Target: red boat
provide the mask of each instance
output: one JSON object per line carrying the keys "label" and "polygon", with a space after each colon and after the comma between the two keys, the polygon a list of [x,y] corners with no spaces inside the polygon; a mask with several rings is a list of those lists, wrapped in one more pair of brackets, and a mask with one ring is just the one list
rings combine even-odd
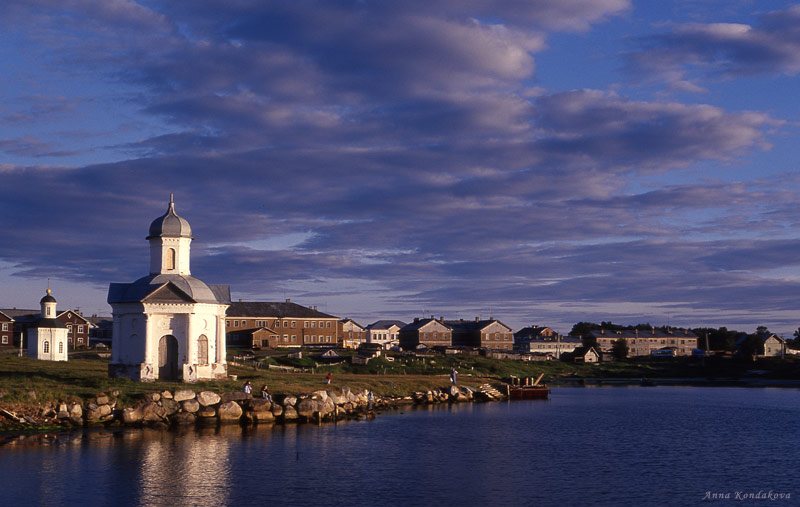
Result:
{"label": "red boat", "polygon": [[551,390],[544,384],[538,385],[544,374],[542,374],[532,383],[530,382],[530,378],[525,378],[524,386],[519,383],[519,379],[513,378],[512,383],[509,387],[508,395],[510,400],[526,400],[547,399]]}

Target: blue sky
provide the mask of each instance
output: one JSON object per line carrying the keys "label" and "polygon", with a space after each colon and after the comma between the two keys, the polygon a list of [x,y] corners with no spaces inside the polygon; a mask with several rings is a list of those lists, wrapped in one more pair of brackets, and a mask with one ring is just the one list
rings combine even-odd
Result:
{"label": "blue sky", "polygon": [[515,1],[455,0],[348,2],[11,0],[0,22],[0,166],[4,236],[0,246],[0,307],[35,307],[49,277],[60,305],[107,315],[107,283],[132,281],[148,271],[146,229],[175,192],[177,210],[194,228],[192,273],[210,283],[230,284],[234,299],[293,300],[366,324],[381,318],[410,319],[423,313],[452,318],[497,317],[514,327],[539,323],[565,332],[579,320],[728,327],[751,332],[760,324],[787,336],[799,326],[800,248],[797,213],[800,106],[796,99],[800,66],[800,4],[774,1],[701,1],[641,2],[626,0]]}

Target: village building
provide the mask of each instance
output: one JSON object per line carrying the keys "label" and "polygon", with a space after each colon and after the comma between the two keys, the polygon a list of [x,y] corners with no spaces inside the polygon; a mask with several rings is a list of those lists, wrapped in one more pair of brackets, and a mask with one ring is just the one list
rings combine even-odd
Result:
{"label": "village building", "polygon": [[130,283],[112,283],[109,288],[108,301],[112,308],[113,322],[112,355],[108,374],[113,377],[127,377],[137,381],[180,380],[186,382],[227,378],[225,327],[225,312],[230,302],[230,288],[225,285],[208,285],[190,274],[190,244],[193,239],[189,222],[176,213],[173,199],[171,195],[166,213],[152,222],[147,239],[150,244],[150,274]]}
{"label": "village building", "polygon": [[556,358],[560,358],[563,354],[572,352],[583,343],[580,338],[568,336],[562,336],[556,333],[554,336],[543,336],[536,338],[523,337],[519,339],[515,338],[514,349],[520,352],[543,354],[549,354]]}
{"label": "village building", "polygon": [[326,347],[336,347],[340,340],[339,318],[319,311],[315,306],[310,307],[302,306],[288,299],[284,302],[233,302],[227,310],[226,329],[235,336],[244,337],[237,342],[243,345],[249,337],[251,347],[299,347],[303,346]]}
{"label": "village building", "polygon": [[81,315],[79,311],[69,310],[60,313],[56,318],[65,325],[68,331],[68,340],[70,349],[83,348],[88,347],[89,343],[90,329],[93,325],[89,320]]}
{"label": "village building", "polygon": [[486,319],[482,320],[476,316],[475,320],[470,321],[466,320],[450,320],[445,322],[452,330],[452,346],[506,350],[513,350],[513,331],[510,327],[495,319]]}
{"label": "village building", "polygon": [[452,330],[450,326],[446,324],[443,318],[437,320],[433,317],[426,319],[415,318],[413,322],[403,327],[398,333],[399,345],[403,350],[414,350],[421,346],[426,348],[441,347],[448,347],[452,346]]}
{"label": "village building", "polygon": [[366,329],[350,318],[340,319],[339,324],[340,345],[344,348],[357,348],[366,341]]}
{"label": "village building", "polygon": [[406,326],[406,323],[396,320],[379,320],[367,326],[366,331],[366,337],[367,343],[374,344],[380,344],[385,350],[399,345],[399,333],[402,328]]}
{"label": "village building", "polygon": [[584,344],[588,341],[595,341],[600,352],[610,352],[615,341],[623,339],[628,343],[628,357],[650,356],[654,350],[662,349],[668,347],[674,349],[676,356],[692,356],[692,350],[698,347],[698,338],[693,332],[683,329],[669,329],[665,331],[654,328],[642,330],[637,329],[629,330],[609,330],[601,329],[591,331],[583,337]]}
{"label": "village building", "polygon": [[589,346],[581,346],[576,348],[573,352],[564,355],[565,358],[571,358],[573,362],[578,363],[588,363],[588,364],[601,362],[601,354],[595,347]]}
{"label": "village building", "polygon": [[57,302],[48,288],[46,294],[40,301],[41,309],[40,315],[36,322],[27,329],[27,357],[41,360],[68,361],[68,352],[67,329],[65,325],[56,318],[56,308]]}
{"label": "village building", "polygon": [[520,343],[526,340],[534,340],[550,338],[554,338],[558,333],[551,328],[537,325],[533,325],[521,329],[514,333],[515,343]]}
{"label": "village building", "polygon": [[[772,357],[785,357],[786,349],[785,340],[774,333],[760,333],[755,335],[757,342],[757,347],[754,355],[759,358]],[[748,337],[745,336],[740,338],[736,342],[737,348],[740,354]]]}
{"label": "village building", "polygon": [[14,318],[0,310],[0,348],[14,347]]}

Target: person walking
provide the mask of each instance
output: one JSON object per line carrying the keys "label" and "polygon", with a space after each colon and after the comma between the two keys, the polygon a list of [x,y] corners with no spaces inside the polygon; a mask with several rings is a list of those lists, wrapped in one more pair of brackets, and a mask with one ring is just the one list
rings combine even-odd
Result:
{"label": "person walking", "polygon": [[454,367],[453,369],[452,367],[450,377],[451,375],[451,381],[454,386],[457,382],[457,372]]}
{"label": "person walking", "polygon": [[333,373],[329,372],[326,377],[326,385],[329,385],[331,382],[332,378],[332,374]]}

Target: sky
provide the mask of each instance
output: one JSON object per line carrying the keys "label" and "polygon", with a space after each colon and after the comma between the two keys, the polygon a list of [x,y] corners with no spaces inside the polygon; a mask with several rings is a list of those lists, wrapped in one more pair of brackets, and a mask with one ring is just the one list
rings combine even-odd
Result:
{"label": "sky", "polygon": [[106,299],[109,282],[131,282],[149,272],[147,229],[175,193],[176,211],[193,226],[192,274],[211,284],[230,284],[233,300],[293,301],[366,324],[382,319],[495,317],[516,329],[538,323],[566,333],[578,321],[728,328],[751,332],[760,324],[788,338],[800,325],[800,223],[800,142],[800,3],[763,0],[532,0],[318,1],[209,0],[5,0],[0,27],[0,308],[36,308],[49,280],[60,308],[79,308],[86,314],[110,315]]}

